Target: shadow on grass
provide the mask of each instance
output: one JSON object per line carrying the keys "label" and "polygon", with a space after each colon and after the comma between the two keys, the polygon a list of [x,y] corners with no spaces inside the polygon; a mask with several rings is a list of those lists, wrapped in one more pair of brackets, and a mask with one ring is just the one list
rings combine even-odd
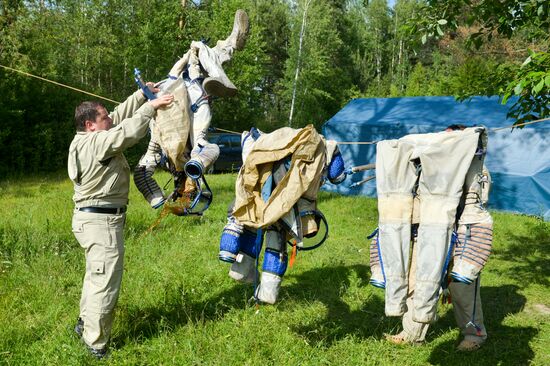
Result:
{"label": "shadow on grass", "polygon": [[[382,291],[379,296],[372,294],[367,302],[356,310],[351,310],[342,298],[342,291],[350,286],[350,278],[354,275],[360,279],[368,278],[368,266],[364,265],[323,267],[297,275],[298,284],[282,287],[280,299],[289,298],[293,301],[281,301],[278,308],[282,311],[287,311],[289,306],[294,307],[297,302],[305,302],[320,301],[328,307],[328,313],[325,319],[319,323],[308,325],[298,325],[294,330],[314,343],[331,343],[350,334],[363,338],[374,336],[379,337],[390,328],[395,328],[399,323],[399,319],[390,319],[383,316],[384,305]],[[180,285],[165,290],[165,301],[159,305],[145,308],[129,305],[119,309],[116,322],[126,325],[112,339],[113,346],[117,348],[123,347],[129,341],[133,342],[151,338],[163,332],[170,332],[182,325],[221,320],[230,310],[246,308],[252,292],[250,284],[238,284],[205,300],[198,301]],[[361,282],[360,287],[368,286],[368,282]],[[324,286],[318,286],[321,278]]]}
{"label": "shadow on grass", "polygon": [[[294,331],[317,346],[328,346],[350,335],[360,338],[381,338],[384,333],[396,328],[400,323],[400,319],[384,317],[384,296],[383,291],[371,287],[367,301],[357,309],[351,309],[342,297],[351,284],[350,279],[355,276],[360,279],[359,287],[363,289],[369,283],[365,280],[370,277],[368,266],[364,265],[348,266],[322,267],[311,270],[296,276],[297,283],[289,287],[283,287],[283,295],[296,300],[311,302],[318,301],[324,304],[327,310],[324,318],[308,324],[298,324],[293,327]],[[282,303],[280,307],[283,308],[288,305]],[[379,295],[375,295],[375,291],[379,291]]]}
{"label": "shadow on grass", "polygon": [[550,224],[538,219],[536,222],[527,222],[526,224],[528,235],[518,235],[511,232],[507,233],[510,243],[503,249],[495,250],[493,254],[498,258],[508,261],[514,265],[511,268],[507,267],[506,272],[502,275],[513,276],[520,283],[527,285],[534,283],[549,287],[550,283]]}
{"label": "shadow on grass", "polygon": [[235,308],[240,309],[247,306],[247,301],[252,294],[250,284],[239,284],[212,297],[202,301],[195,300],[192,293],[184,289],[182,284],[165,290],[165,300],[159,305],[145,308],[129,305],[117,311],[117,322],[125,325],[121,332],[114,335],[112,341],[114,348],[121,348],[129,341],[133,342],[155,337],[164,332],[170,332],[182,325],[191,323],[196,324],[222,319],[225,314]]}
{"label": "shadow on grass", "polygon": [[[153,235],[164,232],[168,228],[170,229],[176,227],[176,225],[184,223],[186,228],[190,228],[204,226],[208,227],[217,222],[215,217],[213,218],[209,216],[196,216],[192,215],[184,216],[179,216],[169,213],[159,214],[155,217],[140,217],[138,218],[130,216],[127,220],[125,228],[125,239],[140,239],[149,235]],[[221,232],[223,228],[223,224],[219,231]]]}
{"label": "shadow on grass", "polygon": [[[298,301],[320,301],[326,306],[327,311],[323,318],[307,324],[297,324],[292,330],[317,346],[330,347],[333,343],[351,336],[363,339],[370,338],[381,339],[386,332],[393,332],[400,327],[400,318],[388,318],[384,316],[384,303],[382,291],[378,297],[373,291],[359,309],[353,311],[343,299],[354,272],[357,277],[363,280],[359,287],[367,286],[368,268],[362,264],[349,267],[341,266],[314,269],[297,276],[297,284],[282,289],[285,295]],[[454,351],[459,339],[436,344],[428,360],[432,364],[457,365],[477,364],[490,365],[518,365],[527,364],[535,355],[529,344],[539,332],[533,327],[504,325],[505,317],[521,312],[526,302],[526,298],[518,292],[519,287],[511,284],[498,287],[482,287],[481,292],[486,325],[489,335],[487,342],[481,350],[471,353],[462,353]],[[433,325],[428,336],[428,348],[432,342],[437,343],[437,337],[456,327],[453,312],[449,311]],[[281,308],[288,306],[281,302]]]}
{"label": "shadow on grass", "polygon": [[[534,356],[534,353],[530,346],[530,342],[538,334],[538,330],[533,327],[511,326],[503,324],[506,317],[521,312],[526,302],[526,298],[517,292],[519,288],[513,285],[506,285],[498,287],[481,287],[485,324],[488,334],[488,339],[482,348],[474,353],[459,352],[455,350],[458,340],[451,340],[438,344],[431,353],[428,360],[430,364],[447,366],[476,364],[485,365],[528,365]],[[451,310],[445,316],[436,323],[430,333],[440,334],[450,327],[455,327],[454,318]]]}
{"label": "shadow on grass", "polygon": [[[383,293],[377,289],[370,290],[366,300],[359,308],[352,310],[344,298],[350,294],[348,289],[357,287],[362,291],[367,285],[368,269],[366,265],[341,266],[321,267],[294,276],[289,274],[297,283],[281,287],[279,311],[287,311],[301,303],[321,302],[327,310],[323,316],[312,321],[297,319],[290,329],[317,347],[330,347],[335,343],[351,336],[360,339],[381,339],[384,332],[394,332],[400,327],[401,319],[385,317]],[[535,355],[529,344],[538,333],[536,328],[503,324],[508,316],[521,312],[527,299],[518,292],[518,286],[505,285],[498,287],[482,287],[481,292],[486,325],[489,335],[487,342],[478,352],[460,353],[455,350],[458,339],[438,343],[438,338],[456,327],[452,311],[448,311],[430,330],[426,347],[434,347],[427,361],[431,364],[452,365],[478,364],[489,365],[526,365]],[[120,310],[117,322],[125,325],[119,333],[115,334],[112,341],[115,348],[121,348],[127,343],[152,338],[186,324],[199,324],[210,321],[222,320],[225,315],[234,309],[245,309],[252,290],[249,285],[238,284],[209,298],[197,300],[180,285],[166,288],[164,301],[156,306],[142,308],[130,305]]]}

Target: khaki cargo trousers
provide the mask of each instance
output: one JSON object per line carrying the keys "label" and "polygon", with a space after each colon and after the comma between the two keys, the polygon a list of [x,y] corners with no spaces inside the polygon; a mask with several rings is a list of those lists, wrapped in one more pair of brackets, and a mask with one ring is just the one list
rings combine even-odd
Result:
{"label": "khaki cargo trousers", "polygon": [[80,303],[80,316],[84,323],[83,340],[89,346],[95,349],[104,349],[109,339],[114,317],[114,309],[119,296],[123,271],[124,244],[123,231],[126,215],[122,214],[117,215],[83,212],[75,210],[73,215],[72,228],[74,235],[85,252],[86,270],[84,278]]}

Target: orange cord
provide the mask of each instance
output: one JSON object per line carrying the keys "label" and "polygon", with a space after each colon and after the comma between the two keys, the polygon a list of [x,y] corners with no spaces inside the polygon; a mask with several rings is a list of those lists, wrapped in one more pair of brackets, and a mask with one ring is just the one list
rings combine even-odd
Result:
{"label": "orange cord", "polygon": [[289,262],[289,266],[292,267],[295,261],[297,253],[297,244],[296,240],[293,240],[292,245],[292,249],[291,256]]}

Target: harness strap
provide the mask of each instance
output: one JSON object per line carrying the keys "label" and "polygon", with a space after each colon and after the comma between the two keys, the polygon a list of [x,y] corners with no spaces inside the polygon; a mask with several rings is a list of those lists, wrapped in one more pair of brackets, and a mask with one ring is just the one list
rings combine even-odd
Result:
{"label": "harness strap", "polygon": [[367,236],[367,239],[371,239],[378,234],[379,230],[378,226],[371,234]]}
{"label": "harness strap", "polygon": [[292,243],[292,247],[291,256],[289,260],[289,266],[292,267],[293,267],[294,262],[296,258],[297,252],[297,244],[296,240],[293,240]]}
{"label": "harness strap", "polygon": [[384,279],[384,284],[388,282],[387,281],[385,273],[383,261],[381,251],[379,239],[378,233],[378,229],[376,230],[377,234],[376,244],[377,246],[378,254],[381,268],[383,277]]}
{"label": "harness strap", "polygon": [[475,281],[474,290],[474,303],[471,320],[466,324],[466,327],[472,326],[475,328],[477,336],[481,336],[481,327],[476,324],[475,321],[476,310],[477,296],[477,290],[479,278],[479,276],[478,276]]}
{"label": "harness strap", "polygon": [[458,240],[458,236],[454,229],[451,235],[451,240],[445,261],[440,281],[441,286],[443,291],[442,294],[442,304],[446,303],[450,303],[451,299],[450,292],[448,289],[449,282],[447,278],[448,278],[448,269],[454,248],[455,244]]}
{"label": "harness strap", "polygon": [[[257,231],[255,246],[255,250],[258,254],[256,257],[255,269],[254,288],[254,298],[256,305],[259,305],[259,300],[257,296],[258,283],[257,283],[259,275],[259,261],[262,239],[263,235],[263,231],[260,227]],[[265,203],[269,198],[272,192],[273,184],[273,175],[270,175],[267,179],[262,188],[261,196]]]}
{"label": "harness strap", "polygon": [[457,242],[458,238],[456,231],[453,230],[451,237],[451,241],[449,247],[446,257],[440,280],[441,285],[445,290],[447,287],[447,281],[445,281],[446,276],[447,274],[448,268],[455,244]]}
{"label": "harness strap", "polygon": [[259,300],[257,294],[258,285],[259,269],[258,270],[259,264],[259,260],[262,241],[263,233],[262,229],[261,228],[257,230],[255,245],[255,251],[257,254],[255,264],[255,272],[253,288],[253,295],[256,305],[259,305]]}

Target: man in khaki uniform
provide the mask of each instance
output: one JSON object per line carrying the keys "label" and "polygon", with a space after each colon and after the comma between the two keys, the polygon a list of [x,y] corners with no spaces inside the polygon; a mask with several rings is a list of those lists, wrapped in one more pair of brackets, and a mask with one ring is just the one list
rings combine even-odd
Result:
{"label": "man in khaki uniform", "polygon": [[[170,94],[146,103],[142,91],[137,91],[121,104],[110,115],[98,102],[83,102],[76,108],[75,117],[77,132],[70,146],[68,161],[68,175],[74,183],[74,197],[75,207],[72,224],[72,229],[79,243],[85,251],[86,267],[80,304],[80,316],[75,330],[95,357],[100,358],[105,356],[122,278],[124,247],[123,231],[129,188],[130,170],[123,151],[136,143],[146,135],[149,123],[156,113],[157,109],[171,103],[173,98]],[[153,89],[149,82],[149,88]]]}

